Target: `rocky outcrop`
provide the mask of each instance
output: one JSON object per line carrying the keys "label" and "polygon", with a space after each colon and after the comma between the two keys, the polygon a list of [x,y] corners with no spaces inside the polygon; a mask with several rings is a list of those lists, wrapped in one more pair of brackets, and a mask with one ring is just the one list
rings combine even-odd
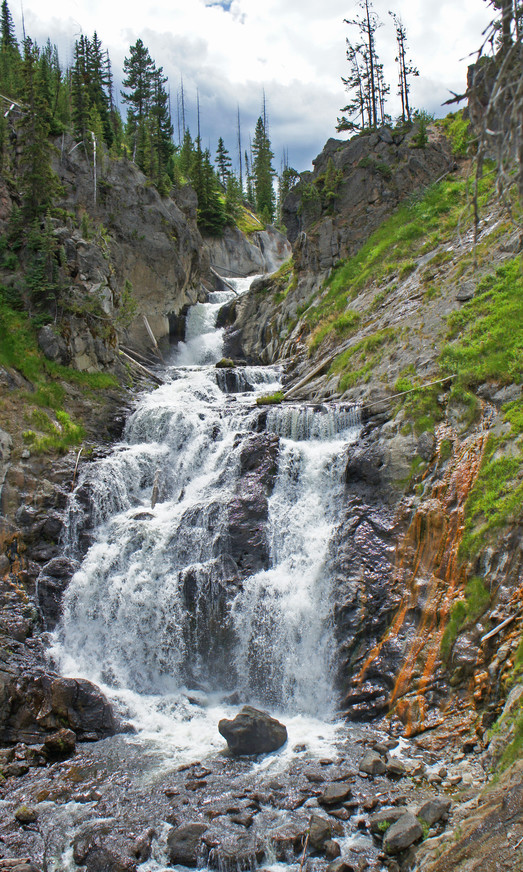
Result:
{"label": "rocky outcrop", "polygon": [[228,529],[229,545],[228,550],[237,568],[239,578],[244,578],[262,569],[267,569],[269,564],[269,545],[266,534],[266,523],[268,519],[268,500],[273,488],[277,472],[277,462],[279,450],[279,438],[273,434],[261,433],[252,436],[242,447],[239,460],[240,466],[240,473],[235,495],[228,505]]}
{"label": "rocky outcrop", "polygon": [[122,314],[122,321],[129,319],[126,309],[126,283],[130,283],[137,311],[128,329],[129,341],[150,345],[141,314],[146,315],[157,339],[169,335],[169,314],[179,312],[186,305],[196,302],[201,285],[201,277],[208,265],[201,237],[196,225],[196,201],[192,189],[173,190],[169,196],[162,198],[136,165],[126,159],[115,160],[103,153],[98,163],[96,199],[93,182],[93,168],[83,149],[74,148],[74,142],[66,137],[55,160],[55,169],[65,189],[64,207],[75,212],[82,226],[81,232],[67,227],[56,227],[55,233],[64,250],[73,290],[81,298],[93,297],[107,314]]}
{"label": "rocky outcrop", "polygon": [[[294,279],[285,286],[263,278],[253,284],[252,293],[240,300],[232,313],[229,341],[234,353],[249,360],[270,363],[281,357],[290,358],[306,351],[302,346],[302,333],[306,334],[308,327],[299,323],[299,313],[319,290],[332,268],[342,260],[356,253],[372,233],[404,199],[445,175],[456,165],[444,136],[432,129],[428,145],[422,149],[414,148],[415,128],[405,136],[384,128],[377,132],[358,136],[348,141],[330,140],[315,161],[313,173],[304,173],[284,202],[283,219],[292,247]],[[327,174],[332,190],[325,192]]]}
{"label": "rocky outcrop", "polygon": [[265,229],[257,231],[248,236],[239,231],[237,227],[226,227],[222,236],[217,238],[206,238],[205,245],[211,265],[218,273],[226,276],[244,276],[274,272],[291,254],[291,246],[286,236],[273,227],[269,226]]}
{"label": "rocky outcrop", "polygon": [[69,679],[47,674],[37,676],[11,675],[4,670],[6,666],[0,665],[0,732],[0,742],[5,743],[23,742],[33,744],[44,741],[49,734],[55,734],[64,726],[73,732],[80,741],[91,741],[113,735],[117,730],[117,725],[110,705],[99,689],[91,683],[82,679]]}
{"label": "rocky outcrop", "polygon": [[272,752],[277,750],[284,745],[287,740],[287,730],[285,726],[265,712],[260,711],[249,706],[244,706],[240,713],[232,720],[222,719],[218,725],[219,732],[227,741],[230,751],[235,755],[252,755]]}

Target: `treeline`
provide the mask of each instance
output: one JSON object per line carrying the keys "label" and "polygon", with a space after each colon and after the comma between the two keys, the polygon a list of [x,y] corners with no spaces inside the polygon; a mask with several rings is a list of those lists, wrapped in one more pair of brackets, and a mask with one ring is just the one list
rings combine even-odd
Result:
{"label": "treeline", "polygon": [[[377,33],[383,24],[373,7],[372,0],[358,0],[360,13],[351,19],[344,19],[344,23],[351,27],[351,36],[346,39],[346,55],[349,65],[349,74],[341,79],[350,96],[349,102],[341,111],[345,114],[338,118],[337,130],[353,132],[372,129],[391,123],[392,118],[387,111],[387,102],[391,89],[390,83],[386,80],[377,47]],[[496,16],[485,32],[485,41],[477,55],[481,54],[489,42],[493,52],[502,55],[514,44],[520,44],[523,30],[523,3],[519,0],[485,0],[486,4],[496,10]],[[407,30],[399,15],[389,11],[394,26],[397,50],[395,59],[397,67],[397,93],[401,102],[401,114],[397,120],[401,125],[410,124],[413,114],[418,115],[423,126],[426,113],[413,113],[410,98],[412,79],[419,76],[419,71],[408,56]]]}
{"label": "treeline", "polygon": [[0,115],[0,159],[4,160],[10,121],[16,123],[23,131],[20,141],[22,151],[21,178],[24,217],[30,220],[45,212],[57,191],[57,183],[50,168],[51,138],[69,131],[92,154],[95,146],[103,143],[113,157],[126,157],[134,161],[155,185],[162,196],[167,195],[173,185],[189,183],[195,188],[198,198],[198,223],[203,232],[220,235],[226,225],[236,223],[245,203],[267,224],[277,220],[279,205],[297,174],[286,165],[281,172],[278,199],[275,193],[273,160],[265,104],[248,149],[242,149],[238,111],[238,150],[236,171],[221,137],[213,160],[209,148],[203,148],[198,104],[197,133],[194,138],[178,108],[178,140],[175,144],[167,77],[153,59],[141,38],[131,47],[124,63],[121,99],[126,108],[125,120],[118,109],[110,57],[96,32],[90,37],[82,35],[74,44],[72,65],[67,69],[61,68],[57,48],[49,41],[41,48],[29,38],[18,44],[7,0],[2,0],[0,27],[0,93],[5,109]]}
{"label": "treeline", "polygon": [[[341,111],[347,114],[338,119],[337,130],[351,132],[375,128],[391,122],[391,118],[387,111],[387,100],[390,94],[390,85],[385,79],[383,65],[380,60],[377,48],[376,34],[382,23],[373,9],[371,0],[360,0],[359,5],[362,14],[352,19],[344,19],[345,24],[350,25],[355,37],[346,39],[347,50],[346,54],[350,69],[348,77],[342,77],[342,81],[351,97],[350,102]],[[401,123],[410,123],[412,116],[412,110],[409,98],[412,78],[419,76],[419,71],[408,57],[406,29],[400,17],[395,12],[389,12],[394,24],[397,46],[396,58],[398,77],[398,88],[397,93],[401,100]]]}

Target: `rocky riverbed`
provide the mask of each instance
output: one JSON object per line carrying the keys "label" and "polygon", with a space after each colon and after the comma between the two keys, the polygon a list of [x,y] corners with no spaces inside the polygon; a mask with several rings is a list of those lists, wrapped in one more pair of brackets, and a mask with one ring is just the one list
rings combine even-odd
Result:
{"label": "rocky riverbed", "polygon": [[454,821],[466,818],[476,809],[486,772],[470,745],[442,735],[411,741],[395,738],[383,730],[344,723],[309,728],[310,740],[300,737],[299,725],[291,719],[287,744],[278,752],[256,757],[234,757],[225,746],[216,753],[176,764],[161,744],[131,733],[92,743],[78,743],[72,756],[70,748],[19,745],[1,752],[5,778],[1,785],[0,869],[16,868],[6,861],[20,858],[20,870],[81,870],[97,872],[204,865],[217,869],[246,869],[280,863],[296,868],[303,860],[309,869],[333,872],[411,868],[419,843],[440,837]]}

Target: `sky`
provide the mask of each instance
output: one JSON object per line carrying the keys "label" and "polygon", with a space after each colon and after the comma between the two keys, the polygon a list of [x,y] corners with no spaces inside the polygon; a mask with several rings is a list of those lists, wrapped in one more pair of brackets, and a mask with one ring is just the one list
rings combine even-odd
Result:
{"label": "sky", "polygon": [[[348,74],[345,39],[356,34],[344,21],[358,14],[358,4],[349,0],[195,0],[53,0],[7,0],[20,41],[22,37],[22,3],[26,35],[41,45],[49,38],[57,45],[62,66],[71,64],[74,42],[82,33],[90,37],[95,30],[110,55],[115,81],[120,91],[124,58],[138,38],[142,38],[157,66],[162,66],[169,80],[175,136],[177,140],[177,96],[183,76],[187,121],[192,133],[196,135],[196,96],[199,92],[203,144],[214,157],[220,135],[234,160],[237,150],[237,111],[239,106],[243,147],[247,147],[262,107],[265,93],[275,170],[280,171],[285,149],[289,164],[300,172],[312,168],[311,162],[330,137],[346,139],[348,135],[335,133],[336,120],[349,99],[340,78]],[[411,105],[441,117],[449,110],[441,105],[454,92],[463,93],[466,86],[466,71],[491,15],[484,0],[374,0],[374,9],[384,24],[377,32],[377,49],[392,89],[387,111],[395,118],[398,112],[395,32],[388,9],[399,14],[407,30],[409,55],[421,74],[412,81]]]}

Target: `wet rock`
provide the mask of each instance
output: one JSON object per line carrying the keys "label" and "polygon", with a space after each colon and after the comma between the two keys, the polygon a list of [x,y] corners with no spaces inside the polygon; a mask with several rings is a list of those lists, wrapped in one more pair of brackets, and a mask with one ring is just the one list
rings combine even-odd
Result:
{"label": "wet rock", "polygon": [[15,819],[21,824],[28,824],[35,823],[38,819],[38,813],[36,809],[31,806],[23,805],[18,807],[14,814]]}
{"label": "wet rock", "polygon": [[240,713],[232,720],[222,719],[219,723],[218,728],[221,735],[225,738],[232,753],[236,755],[248,755],[273,752],[277,750],[284,745],[287,740],[287,731],[286,727],[267,713],[245,705]]}
{"label": "wet rock", "polygon": [[332,834],[343,833],[343,829],[340,824],[333,823],[332,821],[319,815],[313,814],[310,819],[309,826],[309,846],[314,851],[323,851],[325,843],[332,839]]}
{"label": "wet rock", "polygon": [[360,866],[357,860],[352,861],[346,858],[339,858],[330,863],[327,867],[326,872],[360,872],[360,870],[364,868]]}
{"label": "wet rock", "polygon": [[247,829],[252,825],[254,818],[254,812],[243,811],[243,812],[236,814],[231,815],[230,818],[231,822],[244,827]]}
{"label": "wet rock", "polygon": [[406,775],[406,767],[404,763],[400,760],[396,758],[390,758],[386,763],[386,771],[387,775],[394,778],[398,778],[402,777]]}
{"label": "wet rock", "polygon": [[388,854],[395,854],[404,850],[423,837],[423,829],[417,818],[409,812],[407,812],[388,828],[383,839],[383,849]]}
{"label": "wet rock", "polygon": [[150,827],[142,832],[135,841],[132,850],[133,854],[140,863],[147,861],[150,858],[152,850],[151,846],[153,840],[157,835],[157,834],[154,828]]}
{"label": "wet rock", "polygon": [[113,849],[103,846],[94,845],[89,851],[83,862],[86,872],[137,872],[137,864],[130,858]]}
{"label": "wet rock", "polygon": [[328,786],[318,800],[321,805],[329,807],[338,805],[349,799],[352,795],[352,790],[350,785],[342,783],[336,783]]}
{"label": "wet rock", "polygon": [[37,596],[38,606],[43,616],[46,630],[52,631],[62,614],[62,598],[69,581],[79,565],[77,561],[60,556],[52,559],[44,566],[37,580]]}
{"label": "wet rock", "polygon": [[269,546],[265,528],[268,518],[268,499],[271,494],[277,472],[277,462],[279,447],[279,438],[273,434],[262,433],[253,435],[242,447],[240,457],[240,475],[236,491],[228,506],[229,552],[237,568],[241,579],[262,569],[267,569],[269,564]]}
{"label": "wet rock", "polygon": [[46,674],[42,675],[21,674],[12,679],[3,677],[0,672],[0,740],[7,743],[21,741],[31,745],[43,741],[47,734],[56,732],[65,726],[76,733],[77,739],[81,741],[90,741],[114,735],[117,730],[117,724],[109,702],[97,687],[87,680],[66,678]]}
{"label": "wet rock", "polygon": [[63,728],[58,731],[45,738],[44,743],[44,754],[49,759],[63,759],[69,757],[75,752],[76,744],[76,735],[73,731],[66,728]]}
{"label": "wet rock", "polygon": [[210,850],[208,860],[208,867],[221,870],[226,869],[246,870],[255,868],[263,859],[265,855],[265,850],[259,838],[254,835],[242,834],[238,836],[225,834]]}
{"label": "wet rock", "polygon": [[187,824],[170,830],[167,839],[167,843],[169,862],[173,865],[181,865],[191,867],[196,867],[198,860],[202,837],[208,828],[206,824],[196,822]]}
{"label": "wet rock", "polygon": [[325,857],[329,860],[333,860],[341,856],[341,848],[338,842],[332,839],[326,841],[324,845],[324,851]]}
{"label": "wet rock", "polygon": [[40,868],[31,862],[30,858],[0,858],[0,872],[40,872]]}
{"label": "wet rock", "polygon": [[370,830],[374,835],[383,836],[384,833],[392,824],[397,822],[400,818],[406,814],[406,809],[401,807],[399,808],[390,808],[384,809],[372,815],[369,820],[369,826]]}
{"label": "wet rock", "polygon": [[417,814],[418,818],[423,820],[430,826],[432,826],[446,816],[450,808],[451,804],[450,800],[437,798],[427,802],[422,805]]}
{"label": "wet rock", "polygon": [[380,755],[374,751],[369,751],[364,757],[360,764],[359,771],[371,775],[383,775],[386,771],[386,765]]}
{"label": "wet rock", "polygon": [[299,825],[298,823],[292,822],[275,830],[270,833],[270,841],[272,849],[278,861],[290,861],[293,855],[302,851],[305,843],[307,827],[306,824]]}

